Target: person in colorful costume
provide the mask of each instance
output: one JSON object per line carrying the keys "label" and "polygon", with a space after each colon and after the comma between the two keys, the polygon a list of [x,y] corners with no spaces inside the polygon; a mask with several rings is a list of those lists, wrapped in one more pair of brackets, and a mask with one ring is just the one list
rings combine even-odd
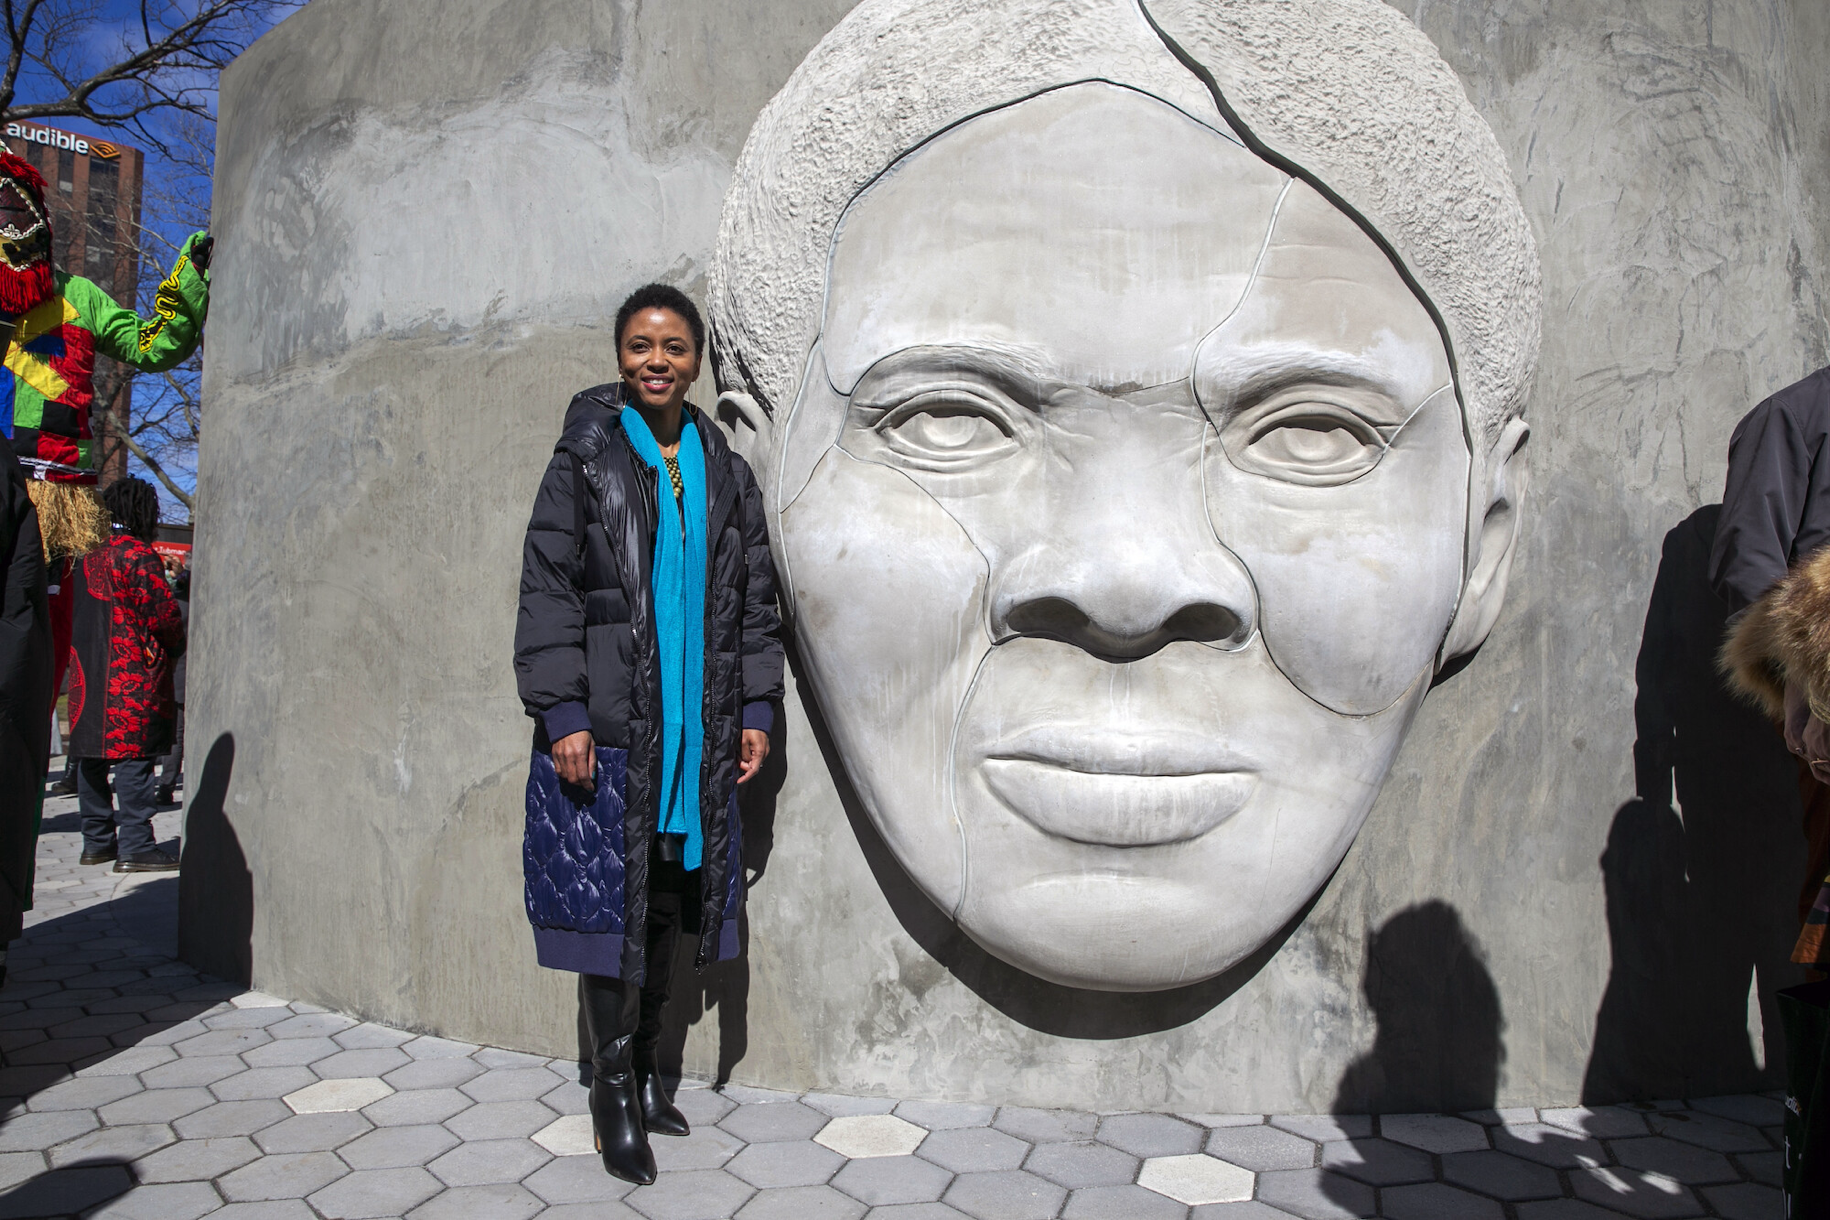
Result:
{"label": "person in colorful costume", "polygon": [[37,509],[47,561],[51,566],[53,649],[56,687],[60,689],[68,653],[73,605],[68,577],[72,561],[109,540],[108,517],[93,495],[98,476],[92,419],[95,357],[100,354],[142,372],[161,372],[176,366],[196,351],[208,307],[208,268],[214,241],[204,232],[193,234],[155,294],[153,318],[147,319],[120,305],[92,281],[54,269],[53,237],[44,179],[28,161],[0,152],[0,345],[4,346],[5,373],[0,375],[0,434],[8,438],[29,481],[29,494]]}

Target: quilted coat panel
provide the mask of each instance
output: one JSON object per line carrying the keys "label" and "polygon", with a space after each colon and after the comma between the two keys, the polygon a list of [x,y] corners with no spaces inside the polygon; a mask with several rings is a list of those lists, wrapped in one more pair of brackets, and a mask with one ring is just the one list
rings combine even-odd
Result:
{"label": "quilted coat panel", "polygon": [[533,926],[585,933],[623,934],[625,925],[624,832],[627,750],[598,746],[598,776],[594,795],[583,805],[573,799],[584,794],[561,783],[548,753],[532,751],[526,795],[526,817],[523,854],[526,909]]}

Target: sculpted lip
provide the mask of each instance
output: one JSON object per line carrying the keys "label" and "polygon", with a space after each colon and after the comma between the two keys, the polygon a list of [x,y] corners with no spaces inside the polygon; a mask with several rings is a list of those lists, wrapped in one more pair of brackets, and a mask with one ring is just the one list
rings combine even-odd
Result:
{"label": "sculpted lip", "polygon": [[1208,737],[1170,732],[1141,735],[1103,729],[1078,731],[1052,727],[1007,736],[988,751],[979,769],[991,791],[1012,811],[1047,834],[1091,845],[1118,847],[1159,846],[1196,839],[1218,826],[1242,807],[1256,786],[1256,772],[1244,759]]}

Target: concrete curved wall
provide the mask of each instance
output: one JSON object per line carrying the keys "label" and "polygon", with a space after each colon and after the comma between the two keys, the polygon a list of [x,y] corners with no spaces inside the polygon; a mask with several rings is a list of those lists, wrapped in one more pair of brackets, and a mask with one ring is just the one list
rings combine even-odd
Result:
{"label": "concrete curved wall", "polygon": [[[1484,650],[1431,694],[1357,843],[1318,901],[1268,951],[1208,985],[1147,997],[1071,992],[1020,976],[974,948],[904,878],[846,791],[817,715],[790,690],[773,764],[746,807],[753,887],[746,960],[676,984],[676,1040],[687,1071],[761,1085],[1022,1103],[1215,1111],[1453,1107],[1713,1093],[1770,1086],[1780,1065],[1771,990],[1784,985],[1803,853],[1789,763],[1764,726],[1719,693],[1709,666],[1721,614],[1700,578],[1730,428],[1755,401],[1830,359],[1819,273],[1830,243],[1830,98],[1818,62],[1830,16],[1816,0],[1747,0],[1696,10],[1624,0],[1406,0],[1505,148],[1543,257],[1544,353],[1530,407],[1533,504],[1506,611]],[[565,1054],[577,1041],[569,978],[535,968],[520,906],[520,790],[529,735],[509,669],[521,529],[569,393],[614,375],[605,317],[630,286],[659,275],[701,294],[726,179],[752,118],[849,2],[314,1],[244,55],[223,81],[215,224],[220,240],[208,350],[194,630],[183,942],[189,960],[271,991],[454,1037]]]}

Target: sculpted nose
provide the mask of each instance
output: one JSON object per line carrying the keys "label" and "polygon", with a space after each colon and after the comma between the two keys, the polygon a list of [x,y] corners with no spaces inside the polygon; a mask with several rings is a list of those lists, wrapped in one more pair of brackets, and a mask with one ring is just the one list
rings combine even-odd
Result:
{"label": "sculpted nose", "polygon": [[1135,486],[1123,495],[1086,494],[1073,497],[1043,531],[1045,537],[998,566],[990,608],[994,640],[1028,635],[1060,639],[1103,657],[1127,660],[1145,657],[1174,641],[1194,641],[1230,650],[1247,644],[1256,627],[1256,592],[1247,569],[1218,541],[1209,525],[1198,477],[1190,484]]}

